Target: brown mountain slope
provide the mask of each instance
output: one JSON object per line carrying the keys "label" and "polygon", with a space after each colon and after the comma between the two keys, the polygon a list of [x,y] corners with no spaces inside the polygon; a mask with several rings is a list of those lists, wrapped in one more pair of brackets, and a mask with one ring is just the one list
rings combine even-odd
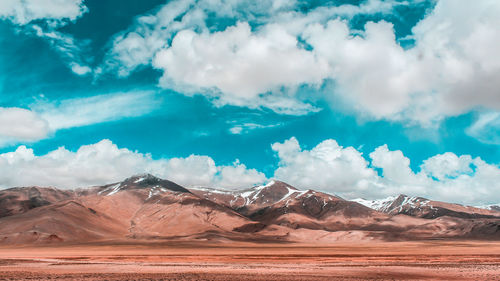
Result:
{"label": "brown mountain slope", "polygon": [[75,194],[73,191],[60,190],[55,188],[33,187],[17,187],[4,190],[0,190],[0,218],[7,216],[23,213],[34,208],[49,205],[53,203],[69,199],[74,198]]}
{"label": "brown mountain slope", "polygon": [[[297,196],[308,191],[301,191],[290,185],[280,181],[274,180],[265,185],[257,186],[249,189],[238,191],[230,191],[207,188],[193,188],[189,190],[200,197],[228,207],[246,216],[260,209],[270,206],[274,204]],[[337,198],[332,195],[328,195],[328,197]]]}
{"label": "brown mountain slope", "polygon": [[[402,240],[455,238],[500,239],[500,219],[487,216],[456,216],[469,207],[420,199],[391,200],[381,212],[357,203],[324,193],[311,190],[301,191],[285,183],[277,181],[242,191],[221,191],[213,189],[197,188],[189,190],[172,182],[147,175],[133,176],[119,183],[72,191],[38,188],[18,188],[4,191],[0,207],[7,215],[0,218],[0,243],[84,243],[100,241],[128,241],[168,239],[222,241],[226,240],[302,242],[314,243],[331,242],[342,240]],[[438,207],[449,211],[436,217],[425,215],[428,210],[435,211]],[[421,213],[404,212],[405,206],[418,207]],[[387,210],[400,210],[395,212]]]}
{"label": "brown mountain slope", "polygon": [[3,243],[13,244],[18,243],[40,243],[70,241],[75,242],[83,242],[114,239],[118,238],[126,232],[126,225],[121,221],[113,218],[106,213],[98,212],[84,205],[77,200],[69,200],[62,202],[53,204],[33,209],[23,213],[6,217],[0,219],[0,241]]}
{"label": "brown mountain slope", "polygon": [[355,228],[357,226],[369,224],[382,219],[388,218],[388,216],[375,211],[360,204],[342,199],[328,194],[309,190],[310,191],[300,192],[269,206],[261,208],[250,214],[249,218],[267,225],[275,224],[295,228],[320,229],[330,231],[335,231]]}
{"label": "brown mountain slope", "polygon": [[7,243],[18,243],[47,242],[53,240],[71,242],[85,242],[103,240],[142,239],[161,238],[188,238],[192,236],[201,237],[205,234],[220,234],[220,237],[245,236],[240,232],[232,231],[236,228],[254,224],[249,219],[224,206],[199,197],[191,193],[186,189],[169,181],[161,180],[148,175],[129,178],[122,182],[97,188],[92,192],[85,195],[80,195],[75,199],[60,202],[29,210],[21,214],[0,218],[0,241]]}

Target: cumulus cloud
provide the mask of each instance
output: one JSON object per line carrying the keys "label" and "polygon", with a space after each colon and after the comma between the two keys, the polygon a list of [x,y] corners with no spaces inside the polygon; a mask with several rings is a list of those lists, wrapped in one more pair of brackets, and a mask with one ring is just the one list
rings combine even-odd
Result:
{"label": "cumulus cloud", "polygon": [[[358,14],[387,13],[396,6],[409,4],[395,1],[370,0],[360,5],[345,5],[317,8],[305,15],[297,11],[300,3],[295,1],[260,1],[258,5],[251,1],[198,1],[195,6],[191,0],[170,1],[155,14],[138,17],[135,26],[115,38],[112,50],[108,54],[106,68],[117,70],[120,76],[126,76],[137,67],[151,63],[164,72],[160,85],[178,90],[182,93],[190,95],[202,93],[210,97],[218,105],[230,104],[255,108],[266,107],[282,114],[302,115],[319,110],[295,96],[294,89],[301,84],[320,84],[327,76],[328,66],[312,52],[300,47],[298,37],[307,23],[325,20],[334,17],[351,17]],[[209,17],[236,19],[238,23],[222,31],[214,32],[214,28],[206,23]],[[260,26],[252,32],[249,22]]]}
{"label": "cumulus cloud", "polygon": [[464,174],[468,174],[474,172],[470,164],[474,161],[470,155],[466,155],[458,156],[453,153],[447,152],[446,153],[434,156],[424,161],[421,167],[424,172],[428,175],[440,180],[452,179]]}
{"label": "cumulus cloud", "polygon": [[[500,182],[500,167],[495,164],[489,164],[478,157],[473,159],[470,155],[459,156],[449,152],[431,157],[423,162],[418,173],[411,171],[408,158],[404,157],[401,151],[389,151],[385,145],[376,149],[370,156],[375,167],[381,168],[384,172],[384,176],[381,181],[387,193],[395,194],[398,190],[408,194],[427,197],[432,199],[469,204],[476,204],[500,202],[499,187],[498,182]],[[397,172],[398,169],[404,172]]]}
{"label": "cumulus cloud", "polygon": [[150,173],[160,177],[169,179],[187,187],[197,185],[228,188],[241,187],[247,187],[264,182],[267,178],[261,173],[253,169],[247,169],[245,165],[236,162],[231,165],[223,166],[216,166],[212,158],[205,156],[192,155],[185,158],[159,159],[153,159],[150,154],[145,154],[123,148],[119,148],[109,140],[103,140],[95,144],[82,146],[75,152],[68,150],[64,146],[40,156],[35,155],[33,150],[21,145],[15,151],[0,154],[0,187],[25,186],[54,186],[67,189],[71,188],[105,184],[120,181],[132,175],[142,173]]}
{"label": "cumulus cloud", "polygon": [[475,106],[482,106],[498,110],[500,109],[500,97],[496,94],[500,82],[490,78],[500,75],[500,57],[496,51],[497,47],[500,43],[500,31],[497,27],[500,23],[500,19],[497,15],[500,11],[500,2],[490,0],[474,3],[461,0],[459,6],[455,1],[441,0],[427,17],[416,25],[413,30],[419,54],[422,58],[420,66],[420,78],[426,78],[424,72],[428,73],[430,88],[442,95],[444,103],[439,105],[445,113],[451,114],[463,111]]}
{"label": "cumulus cloud", "polygon": [[65,21],[74,21],[84,13],[87,11],[87,7],[84,5],[83,0],[46,0],[42,1],[36,0],[2,0],[0,3],[0,18],[4,18],[9,20],[16,24],[25,25],[35,20],[43,20],[59,22]]}
{"label": "cumulus cloud", "polygon": [[[278,158],[278,166],[274,172],[274,178],[287,182],[301,189],[313,189],[340,195],[348,199],[363,197],[369,199],[383,198],[390,195],[405,194],[413,196],[421,196],[436,200],[478,205],[500,202],[499,186],[500,178],[500,166],[486,162],[478,157],[474,158],[469,155],[459,156],[449,152],[433,156],[422,162],[418,171],[413,171],[410,167],[410,160],[400,150],[392,151],[385,145],[378,147],[366,158],[359,151],[352,147],[342,147],[334,140],[328,139],[309,150],[303,149],[295,137],[280,143],[275,143],[271,146]],[[82,146],[76,151],[71,151],[61,147],[44,155],[36,155],[33,150],[21,145],[14,151],[0,154],[0,187],[25,186],[56,186],[62,188],[71,188],[105,184],[120,181],[134,174],[149,173],[171,180],[187,187],[204,186],[226,189],[238,189],[247,188],[264,182],[268,179],[262,172],[248,167],[237,160],[230,165],[217,165],[210,156],[192,155],[184,157],[154,159],[151,155],[118,147],[109,140],[103,140],[95,144]]]}
{"label": "cumulus cloud", "polygon": [[327,70],[327,66],[316,59],[313,54],[305,50],[297,48],[297,38],[288,34],[283,27],[271,25],[267,26],[257,34],[252,34],[250,27],[247,23],[239,23],[222,32],[198,34],[192,31],[186,30],[179,32],[172,41],[171,47],[158,52],[154,60],[154,66],[163,70],[164,74],[160,82],[164,86],[179,89],[182,93],[190,92],[197,93],[201,88],[218,96],[221,101],[232,104],[250,105],[263,94],[270,92],[278,92],[283,85],[295,87],[306,82],[320,84]]}
{"label": "cumulus cloud", "polygon": [[[253,1],[220,1],[206,0],[196,1],[196,6],[194,0],[177,0],[170,1],[154,13],[140,16],[136,19],[135,24],[127,31],[117,35],[113,41],[113,46],[108,55],[107,64],[112,66],[121,75],[127,75],[137,67],[150,63],[155,54],[163,48],[168,46],[177,32],[184,30],[196,30],[206,32],[210,32],[213,28],[207,25],[206,21],[209,16],[211,17],[244,21],[252,21],[258,24],[270,23],[287,19],[291,22],[290,16],[296,18],[299,1],[276,1],[264,0],[257,3]],[[370,0],[358,6],[349,4],[332,7],[321,7],[313,10],[309,19],[323,20],[337,16],[350,17],[361,14],[385,14],[390,12],[397,6],[409,4],[405,2],[393,1]]]}
{"label": "cumulus cloud", "polygon": [[376,118],[394,117],[410,104],[410,92],[419,91],[420,84],[410,76],[412,65],[416,60],[408,57],[406,52],[396,41],[392,24],[382,21],[378,23],[369,22],[365,26],[363,37],[351,35],[347,22],[339,20],[328,21],[326,26],[315,24],[308,26],[304,34],[305,38],[314,48],[314,53],[318,56],[327,60],[331,70],[325,78],[329,77],[337,81],[339,94],[353,106],[356,110],[367,113]]}
{"label": "cumulus cloud", "polygon": [[279,166],[275,172],[274,177],[301,188],[318,189],[338,193],[365,190],[374,187],[374,182],[377,178],[376,174],[372,169],[368,168],[368,162],[363,158],[362,154],[352,147],[345,148],[341,146],[334,140],[325,140],[310,150],[302,150],[296,138],[292,138],[282,143],[274,143],[271,148],[278,154],[279,162]]}
{"label": "cumulus cloud", "polygon": [[219,167],[219,175],[216,179],[215,186],[225,189],[231,189],[235,190],[238,189],[247,188],[254,185],[263,183],[267,180],[266,176],[261,172],[260,172],[255,169],[249,169],[243,164],[237,160],[231,165]]}
{"label": "cumulus cloud", "polygon": [[210,187],[214,187],[222,189],[238,189],[247,188],[265,182],[267,179],[265,175],[255,169],[250,169],[237,160],[230,165],[225,165],[217,166],[214,160],[210,156],[192,155],[185,158],[173,158],[166,160],[166,163],[162,170],[156,172],[163,177],[186,186],[195,187],[193,186]]}
{"label": "cumulus cloud", "polygon": [[47,101],[41,100],[34,104],[30,105],[30,109],[16,108],[0,108],[0,147],[20,143],[27,143],[37,141],[48,137],[58,130],[84,126],[144,115],[152,112],[160,107],[161,102],[155,98],[155,93],[151,91],[138,91],[132,92],[116,93],[55,101]]}
{"label": "cumulus cloud", "polygon": [[[431,199],[470,204],[482,204],[500,202],[499,188],[500,176],[500,166],[493,164],[489,164],[478,157],[473,159],[470,155],[459,156],[449,152],[433,156],[423,161],[418,172],[414,172],[410,167],[410,160],[400,150],[392,151],[385,145],[379,147],[369,154],[369,160],[365,159],[360,152],[351,147],[343,148],[334,140],[325,140],[310,150],[302,149],[295,137],[280,143],[272,144],[272,148],[277,154],[280,163],[274,173],[274,177],[301,188],[315,189],[338,194],[349,199],[360,197],[372,199],[381,198],[392,195],[403,194],[414,196],[423,196]],[[381,170],[380,175],[376,169]]]}
{"label": "cumulus cloud", "polygon": [[[211,97],[216,103],[255,107],[268,106],[283,107],[282,113],[293,112],[292,108],[306,105],[304,97],[295,96],[293,88],[300,84],[316,85],[333,79],[336,88],[325,96],[326,100],[341,98],[361,115],[369,118],[393,120],[425,126],[435,126],[444,118],[475,110],[482,107],[495,111],[500,110],[500,100],[496,92],[499,87],[500,59],[496,51],[499,44],[500,6],[497,0],[488,0],[479,2],[444,0],[436,1],[433,10],[411,30],[415,44],[406,49],[398,44],[392,24],[384,21],[368,22],[362,30],[350,30],[348,20],[353,16],[363,14],[389,14],[400,5],[416,5],[423,1],[381,1],[371,0],[358,5],[322,6],[303,12],[296,10],[298,2],[287,6],[261,4],[264,9],[249,5],[247,10],[239,8],[248,3],[201,1],[194,7],[191,1],[171,1],[156,14],[140,17],[130,31],[117,37],[109,60],[121,66],[120,71],[125,75],[138,66],[152,63],[164,73],[160,84],[166,87],[179,89],[186,94],[201,93]],[[223,18],[234,18],[240,21],[222,31],[207,25],[208,14]]]}
{"label": "cumulus cloud", "polygon": [[496,27],[500,24],[500,19],[496,16],[500,11],[500,4],[496,1],[486,1],[474,3],[463,1],[458,6],[456,1],[440,0],[432,11],[412,29],[415,46],[405,49],[400,46],[396,39],[392,24],[383,21],[367,23],[359,35],[353,35],[353,30],[349,29],[347,21],[336,19],[323,23],[307,21],[299,33],[312,47],[312,53],[328,62],[331,71],[323,78],[335,80],[337,86],[336,93],[356,110],[361,113],[379,119],[406,121],[427,126],[433,126],[444,117],[456,115],[482,107],[496,110],[500,110],[500,100],[496,93],[499,86],[497,79],[492,78],[500,75],[500,58],[495,50],[500,42],[500,33]]}
{"label": "cumulus cloud", "polygon": [[62,147],[41,156],[36,156],[32,149],[21,146],[14,152],[5,153],[0,155],[0,166],[3,172],[0,176],[0,182],[3,187],[20,186],[56,186],[62,188],[70,188],[117,181],[123,179],[124,175],[128,176],[139,171],[158,169],[158,165],[149,165],[152,161],[151,156],[141,154],[125,149],[120,149],[108,140],[104,140],[96,144],[83,146],[74,153]]}
{"label": "cumulus cloud", "polygon": [[164,175],[167,178],[175,182],[190,186],[210,186],[213,182],[214,178],[217,173],[217,168],[215,162],[211,157],[195,155],[191,155],[185,158],[171,158],[166,164]]}

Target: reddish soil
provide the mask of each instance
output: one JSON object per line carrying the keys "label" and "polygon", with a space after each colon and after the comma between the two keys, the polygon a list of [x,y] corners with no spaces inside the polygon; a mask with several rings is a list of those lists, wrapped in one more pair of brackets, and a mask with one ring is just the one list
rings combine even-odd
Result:
{"label": "reddish soil", "polygon": [[346,243],[314,245],[301,244],[203,243],[171,242],[159,244],[119,244],[47,246],[1,246],[0,251],[0,280],[500,280],[500,242],[450,241],[428,241],[424,242],[365,243]]}

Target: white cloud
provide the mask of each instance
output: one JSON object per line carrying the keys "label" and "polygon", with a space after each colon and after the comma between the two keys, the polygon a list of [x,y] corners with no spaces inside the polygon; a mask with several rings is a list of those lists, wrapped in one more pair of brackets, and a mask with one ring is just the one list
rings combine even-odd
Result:
{"label": "white cloud", "polygon": [[49,132],[49,126],[48,122],[35,112],[25,109],[12,107],[14,108],[0,108],[0,146],[12,143],[18,141],[34,141],[46,137]]}
{"label": "white cloud", "polygon": [[411,78],[411,66],[414,62],[412,58],[407,56],[406,51],[396,43],[392,24],[386,22],[372,23],[367,23],[362,37],[358,36],[352,36],[346,22],[338,20],[332,20],[325,26],[318,24],[310,25],[304,33],[306,39],[314,48],[314,53],[328,61],[332,71],[325,78],[331,77],[337,81],[339,94],[359,111],[368,113],[377,118],[391,117],[395,116],[408,106],[410,102],[410,92],[419,90],[419,84]]}
{"label": "white cloud", "polygon": [[223,189],[238,189],[247,188],[265,182],[267,178],[264,174],[254,169],[249,169],[237,160],[231,165],[227,165],[217,166],[214,160],[210,156],[191,155],[185,158],[173,158],[166,160],[166,165],[158,174],[165,178],[169,179],[182,185],[191,187],[196,186],[215,187]]}
{"label": "white cloud", "polygon": [[34,24],[30,25],[31,31],[35,35],[48,41],[52,48],[59,53],[62,58],[68,65],[71,70],[76,74],[82,76],[91,73],[92,69],[88,64],[89,56],[85,54],[85,50],[87,49],[89,41],[87,40],[77,40],[72,35],[56,31],[51,27],[42,28],[41,26]]}
{"label": "white cloud", "polygon": [[85,40],[77,40],[68,34],[57,31],[56,29],[69,23],[75,21],[88,11],[83,0],[2,0],[0,3],[0,19],[6,19],[17,25],[21,26],[21,30],[47,40],[54,49],[59,53],[69,66],[72,71],[78,75],[85,75],[92,71],[85,61],[89,58],[83,53],[85,46],[89,43]]}
{"label": "white cloud", "polygon": [[156,52],[166,45],[172,34],[180,29],[198,25],[204,25],[204,17],[196,12],[192,12],[183,16],[183,21],[179,22],[174,21],[176,18],[189,10],[191,5],[194,4],[194,0],[179,0],[175,1],[171,1],[165,5],[154,15],[146,15],[138,17],[133,28],[116,36],[113,41],[113,46],[108,53],[105,65],[106,69],[117,70],[120,76],[125,76],[129,75],[131,71],[140,66],[150,64]]}
{"label": "white cloud", "polygon": [[219,168],[219,175],[215,182],[215,186],[220,188],[237,190],[238,189],[247,188],[265,182],[267,179],[265,175],[255,169],[249,169],[243,164],[236,160],[233,165],[223,166]]}
{"label": "white cloud", "polygon": [[243,130],[243,127],[241,126],[233,126],[235,127],[231,127],[229,130],[230,133],[233,134],[242,134]]}
{"label": "white cloud", "polygon": [[[410,167],[410,159],[404,156],[403,151],[390,151],[386,144],[377,148],[371,153],[369,155],[373,167],[382,169],[382,176],[379,181],[381,187],[381,192],[386,195],[403,194],[411,195],[428,196],[429,194],[428,188],[434,188],[434,184],[424,173],[415,174]],[[437,199],[431,192],[431,199]]]}
{"label": "white cloud", "polygon": [[187,187],[197,185],[235,188],[236,183],[241,187],[248,187],[266,180],[265,176],[253,169],[247,169],[245,165],[236,162],[232,165],[226,166],[216,166],[212,158],[205,156],[192,155],[186,158],[159,159],[155,160],[148,154],[144,154],[123,148],[119,148],[109,140],[103,140],[95,144],[82,146],[75,153],[62,147],[41,156],[34,155],[34,150],[21,146],[12,152],[0,154],[0,187],[25,186],[54,186],[66,189],[71,188],[105,184],[120,181],[132,175],[143,173],[150,173],[163,178],[169,179]]}
{"label": "white cloud", "polygon": [[402,185],[407,184],[412,184],[415,175],[410,167],[410,159],[403,155],[402,151],[390,151],[386,144],[377,148],[369,155],[372,161],[372,166],[383,169],[383,177],[391,179],[394,183]]}
{"label": "white cloud", "polygon": [[[233,126],[228,131],[232,134],[244,134],[256,129],[274,128],[282,125],[281,123],[271,124],[267,124],[247,123],[243,123],[241,124],[237,124]],[[228,122],[231,123],[235,123],[233,122]]]}
{"label": "white cloud", "polygon": [[[141,16],[130,30],[116,37],[106,63],[108,69],[116,69],[121,76],[126,76],[137,67],[152,63],[164,72],[160,84],[166,87],[176,89],[185,94],[206,94],[218,105],[230,104],[255,108],[266,107],[282,114],[302,115],[319,110],[294,96],[294,89],[302,83],[319,84],[327,77],[328,65],[311,52],[298,47],[297,37],[310,21],[322,21],[339,16],[351,17],[357,14],[388,13],[396,6],[409,4],[404,2],[371,0],[358,6],[350,5],[318,8],[306,15],[296,12],[298,1],[261,1],[257,4],[251,1],[198,1],[195,6],[190,0],[169,1],[156,14]],[[209,17],[232,18],[242,21],[223,31],[212,33],[205,21]],[[254,31],[250,31],[249,20],[264,25]]]}
{"label": "white cloud", "polygon": [[213,159],[207,156],[191,155],[185,158],[171,158],[166,164],[164,175],[168,179],[183,185],[192,186],[210,186],[213,182],[218,169]]}
{"label": "white cloud", "polygon": [[[396,1],[390,0],[386,1],[374,0],[368,0],[363,2],[358,5],[346,4],[340,6],[327,8],[328,14],[332,14],[347,17],[353,17],[357,15],[368,14],[387,14],[392,13],[395,7],[400,6],[407,6],[410,4],[406,1]],[[416,4],[424,1],[418,0],[413,0],[411,4]],[[322,12],[323,9],[318,9],[318,12]]]}
{"label": "white cloud", "polygon": [[[422,162],[419,172],[414,172],[410,167],[410,160],[400,151],[392,151],[385,145],[379,147],[369,154],[369,161],[363,157],[362,153],[352,147],[342,147],[334,140],[328,139],[309,150],[302,149],[295,137],[280,143],[273,143],[272,148],[277,154],[279,162],[273,178],[287,182],[301,189],[313,189],[338,194],[348,199],[362,197],[369,199],[381,198],[402,193],[413,196],[421,196],[436,200],[478,205],[500,202],[500,166],[466,155],[458,156],[450,152],[433,156]],[[24,146],[19,146],[15,151],[0,154],[0,187],[25,186],[56,186],[62,188],[82,187],[116,182],[132,175],[146,172],[171,180],[187,187],[198,186],[205,186],[229,189],[240,189],[263,183],[267,180],[266,176],[257,170],[249,168],[237,160],[230,165],[217,165],[210,156],[196,155],[166,159],[153,159],[150,155],[118,147],[109,140],[103,140],[97,144],[85,145],[74,152],[61,147],[44,155],[35,155],[34,151]],[[382,170],[380,175],[376,172],[375,168]]]}
{"label": "white cloud", "polygon": [[[170,1],[153,14],[139,16],[132,27],[125,32],[117,35],[113,41],[113,46],[108,55],[107,63],[117,69],[120,75],[127,75],[138,66],[149,64],[156,53],[164,47],[168,47],[171,40],[176,33],[183,30],[200,30],[204,32],[209,31],[205,21],[209,15],[214,17],[236,19],[243,21],[253,20],[259,23],[270,23],[302,15],[296,11],[298,1],[271,1],[265,0],[260,2],[235,0],[226,1],[214,0],[203,0],[195,2],[194,0],[177,0]],[[319,7],[312,12],[310,18],[323,20],[337,16],[351,17],[357,14],[389,13],[395,6],[408,5],[406,2],[370,0],[358,6],[352,5],[344,5],[333,7]]]}
{"label": "white cloud", "polygon": [[44,1],[36,0],[2,0],[0,3],[0,18],[5,18],[11,20],[14,24],[25,25],[34,20],[44,20],[60,22],[64,20],[74,21],[87,11],[87,7],[84,5],[83,0],[42,0]]}
{"label": "white cloud", "polygon": [[456,115],[482,107],[500,111],[500,99],[496,91],[500,85],[497,78],[500,74],[500,57],[495,50],[500,43],[500,31],[496,27],[500,25],[500,5],[498,1],[484,1],[478,2],[439,0],[436,4],[435,9],[413,28],[414,47],[405,50],[397,43],[392,25],[383,21],[376,23],[368,22],[360,36],[353,36],[346,22],[334,19],[326,24],[308,23],[301,33],[312,47],[317,57],[327,60],[331,68],[328,78],[335,80],[337,87],[337,94],[350,103],[354,109],[361,113],[375,118],[414,122],[427,126],[433,126],[444,117]]}
{"label": "white cloud", "polygon": [[41,101],[35,104],[31,105],[31,109],[48,121],[51,130],[56,130],[83,126],[122,119],[123,118],[140,116],[151,112],[159,108],[161,104],[153,91],[134,91],[132,92],[122,92],[79,98],[69,99],[53,102],[45,102]]}
{"label": "white cloud", "polygon": [[434,156],[424,161],[421,167],[424,172],[428,175],[436,178],[439,180],[445,180],[457,177],[464,174],[469,174],[473,172],[471,165],[473,161],[470,155],[463,155],[459,157],[453,153],[447,152],[446,153]]}
{"label": "white cloud", "polygon": [[422,83],[428,83],[428,90],[436,92],[439,98],[435,99],[436,104],[431,106],[441,114],[452,115],[464,112],[479,106],[496,110],[500,110],[500,99],[496,90],[500,85],[498,80],[491,78],[500,76],[500,57],[496,51],[497,47],[500,43],[500,30],[496,27],[500,26],[500,19],[497,15],[500,11],[500,3],[496,1],[481,1],[473,3],[468,1],[461,1],[458,5],[456,1],[440,0],[432,13],[419,23],[413,30],[417,44],[416,49],[420,60],[417,79]]}
{"label": "white cloud", "polygon": [[41,156],[35,156],[32,149],[28,149],[24,146],[20,146],[16,151],[3,154],[0,155],[0,168],[3,172],[0,176],[0,182],[3,187],[20,186],[56,186],[62,188],[68,188],[98,184],[105,182],[111,182],[122,180],[126,174],[128,176],[139,171],[158,169],[155,165],[149,165],[152,156],[140,154],[124,149],[119,149],[108,140],[104,140],[94,145],[83,146],[76,152],[72,152],[62,147],[58,149]]}
{"label": "white cloud", "polygon": [[155,93],[151,91],[138,91],[132,92],[117,93],[62,100],[56,102],[40,101],[34,104],[30,105],[30,109],[14,108],[0,108],[0,147],[20,143],[27,143],[37,141],[48,137],[58,130],[84,126],[144,115],[150,113],[159,108],[162,102],[155,98]]}
{"label": "white cloud", "polygon": [[[164,72],[161,85],[178,89],[188,94],[201,93],[209,96],[218,104],[232,104],[241,106],[260,107],[270,104],[276,108],[286,108],[282,112],[308,104],[291,90],[299,84],[317,84],[330,79],[335,80],[336,90],[324,97],[329,100],[332,95],[348,102],[353,109],[365,117],[400,121],[435,127],[444,117],[461,114],[482,107],[496,111],[500,110],[500,96],[496,94],[499,87],[500,58],[495,50],[500,43],[499,19],[500,3],[494,0],[474,2],[469,1],[439,0],[431,12],[413,28],[414,47],[403,49],[396,40],[392,25],[383,21],[367,23],[363,31],[351,30],[343,20],[361,14],[390,14],[396,6],[418,4],[423,1],[382,1],[370,0],[359,5],[323,6],[304,13],[296,11],[293,5],[273,9],[264,2],[260,8],[250,4],[248,10],[240,9],[247,3],[203,1],[192,7],[190,1],[173,1],[163,7],[157,14],[141,17],[131,31],[117,38],[114,43],[113,60],[124,65],[126,74],[138,65],[149,64],[155,56],[154,65]],[[214,32],[206,26],[205,20],[209,12],[221,17],[237,17],[241,22],[223,31]],[[303,48],[297,40],[299,36],[310,48]],[[257,26],[251,30],[247,22],[257,22]]]}
{"label": "white cloud", "polygon": [[318,189],[326,191],[339,193],[343,192],[350,193],[359,193],[360,190],[367,190],[373,188],[377,177],[375,172],[368,167],[368,163],[363,157],[361,153],[351,147],[346,148],[339,146],[335,140],[325,140],[310,150],[302,150],[296,138],[292,138],[282,143],[274,143],[271,148],[278,154],[279,160],[279,168],[274,172],[274,177],[301,188],[308,189]]}
{"label": "white cloud", "polygon": [[473,137],[482,142],[487,144],[500,145],[500,112],[493,112],[484,112],[480,114],[475,122],[469,127],[465,131],[468,135]]}
{"label": "white cloud", "polygon": [[396,41],[392,25],[382,21],[377,23],[367,23],[361,37],[351,35],[346,23],[337,20],[331,21],[325,26],[318,24],[309,25],[304,34],[318,56],[327,59],[332,68],[331,76],[338,84],[340,94],[359,111],[378,118],[412,121],[425,125],[431,125],[445,116],[451,116],[473,110],[480,106],[496,110],[500,110],[500,100],[495,90],[500,86],[497,79],[491,79],[500,75],[500,58],[495,50],[500,43],[500,32],[496,26],[500,25],[500,20],[497,16],[500,11],[499,1],[485,1],[477,2],[440,0],[433,11],[413,28],[415,46],[407,50],[402,49]]}
{"label": "white cloud", "polygon": [[192,31],[186,30],[179,32],[174,38],[170,47],[158,52],[154,60],[154,66],[163,70],[164,74],[160,82],[163,86],[176,89],[184,93],[196,93],[200,91],[211,92],[219,98],[222,103],[250,105],[263,94],[270,92],[278,92],[283,85],[294,88],[306,82],[320,84],[327,70],[327,66],[316,59],[313,54],[305,50],[297,48],[297,39],[286,32],[285,28],[275,25],[269,25],[257,34],[252,34],[250,27],[247,23],[239,23],[235,26],[231,27],[222,32],[198,34]]}
{"label": "white cloud", "polygon": [[77,63],[73,62],[71,65],[71,70],[76,74],[82,76],[88,74],[92,72],[92,70],[89,66],[81,65]]}
{"label": "white cloud", "polygon": [[[365,159],[360,152],[350,146],[346,148],[339,146],[335,140],[325,140],[310,150],[302,149],[294,137],[282,143],[274,143],[271,148],[278,153],[279,167],[275,170],[274,177],[287,182],[299,188],[315,189],[338,194],[347,198],[365,197],[370,199],[383,198],[390,195],[405,194],[412,196],[421,196],[436,200],[469,204],[483,204],[500,202],[500,166],[493,164],[489,164],[479,158],[473,158],[469,155],[458,156],[449,152],[431,157],[421,163],[419,172],[414,172],[410,167],[410,160],[400,151],[390,151],[386,144],[377,148],[369,155],[370,163]],[[377,174],[375,168],[381,169],[381,175]]]}
{"label": "white cloud", "polygon": [[409,167],[409,162],[407,158],[403,156],[401,151],[389,151],[385,145],[376,149],[370,156],[372,159],[372,164],[377,167],[383,169],[384,173],[384,177],[381,181],[387,193],[406,193],[410,195],[415,195],[427,197],[431,199],[468,204],[478,204],[500,202],[499,186],[500,178],[500,167],[495,164],[489,164],[478,157],[473,159],[470,155],[458,156],[449,152],[431,157],[423,162],[421,166],[421,170],[417,173],[412,172]]}

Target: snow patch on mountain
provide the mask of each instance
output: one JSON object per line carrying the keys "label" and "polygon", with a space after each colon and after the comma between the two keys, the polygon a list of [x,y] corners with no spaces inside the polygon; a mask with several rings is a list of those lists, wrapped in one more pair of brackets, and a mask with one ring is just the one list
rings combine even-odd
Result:
{"label": "snow patch on mountain", "polygon": [[475,206],[476,208],[485,209],[487,210],[500,212],[500,203],[496,204],[492,204],[486,205]]}
{"label": "snow patch on mountain", "polygon": [[375,210],[386,213],[397,212],[401,212],[405,209],[416,209],[424,207],[434,208],[430,203],[431,201],[427,199],[420,197],[415,196],[411,197],[406,195],[400,195],[396,197],[392,196],[383,199],[373,200],[368,200],[361,198],[350,200],[358,203]]}
{"label": "snow patch on mountain", "polygon": [[112,195],[120,191],[121,183],[117,183],[119,184],[112,185],[97,193],[100,195],[104,193],[107,193],[106,196]]}
{"label": "snow patch on mountain", "polygon": [[389,196],[389,197],[383,199],[373,200],[367,200],[362,198],[358,198],[350,201],[356,202],[367,207],[375,210],[384,212],[388,209],[397,197],[393,196]]}

